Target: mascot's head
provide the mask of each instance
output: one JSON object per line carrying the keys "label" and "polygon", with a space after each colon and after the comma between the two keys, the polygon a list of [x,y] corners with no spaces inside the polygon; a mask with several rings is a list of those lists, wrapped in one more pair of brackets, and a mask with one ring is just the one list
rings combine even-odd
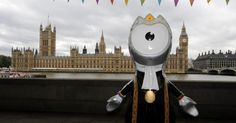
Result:
{"label": "mascot's head", "polygon": [[164,18],[160,15],[156,18],[155,18],[150,14],[149,14],[144,18],[143,18],[139,16],[135,21],[131,29],[129,39],[129,50],[131,55],[132,55],[137,67],[137,63],[141,65],[152,66],[154,66],[162,64],[166,61],[168,55],[171,49],[172,39],[172,33],[170,28],[169,25]]}

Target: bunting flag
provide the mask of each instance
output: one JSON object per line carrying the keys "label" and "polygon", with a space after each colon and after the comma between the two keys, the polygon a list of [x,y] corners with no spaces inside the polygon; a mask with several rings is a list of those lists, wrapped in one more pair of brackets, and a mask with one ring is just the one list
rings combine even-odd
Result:
{"label": "bunting flag", "polygon": [[[174,0],[175,8],[178,4],[179,0]],[[193,6],[194,0],[189,0],[191,6]],[[145,2],[145,0],[140,0],[142,7]],[[124,0],[126,7],[128,4],[129,0]],[[162,0],[157,0],[158,4],[161,5]],[[227,6],[229,4],[230,0],[225,0]],[[113,5],[115,0],[110,0],[112,5]],[[208,4],[213,0],[206,0]],[[99,4],[99,0],[96,0],[96,3]],[[82,3],[86,2],[84,1],[86,0],[82,0]],[[70,2],[70,0],[65,0],[68,2]],[[55,2],[55,0],[51,0],[54,2]]]}
{"label": "bunting flag", "polygon": [[145,1],[146,0],[139,0],[141,1],[141,5],[143,5]]}
{"label": "bunting flag", "polygon": [[191,7],[193,4],[194,0],[190,0]]}
{"label": "bunting flag", "polygon": [[179,1],[180,0],[174,0],[175,6],[177,6],[177,5]]}
{"label": "bunting flag", "polygon": [[230,0],[226,0],[226,4],[228,5],[229,1]]}
{"label": "bunting flag", "polygon": [[114,0],[111,0],[112,5],[114,2]]}
{"label": "bunting flag", "polygon": [[159,6],[161,4],[161,0],[158,0]]}
{"label": "bunting flag", "polygon": [[127,7],[128,1],[129,0],[125,0],[125,3]]}
{"label": "bunting flag", "polygon": [[211,0],[207,0],[208,4],[212,1]]}

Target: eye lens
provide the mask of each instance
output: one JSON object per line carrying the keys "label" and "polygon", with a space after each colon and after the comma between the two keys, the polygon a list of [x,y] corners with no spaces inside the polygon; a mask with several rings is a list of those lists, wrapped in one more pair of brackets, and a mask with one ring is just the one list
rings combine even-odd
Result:
{"label": "eye lens", "polygon": [[145,38],[147,41],[151,41],[154,40],[155,36],[155,34],[150,32],[148,32],[147,34],[146,32]]}
{"label": "eye lens", "polygon": [[170,46],[171,36],[168,29],[167,30],[166,26],[160,23],[156,23],[158,24],[150,25],[140,24],[132,30],[130,37],[130,43],[132,47],[129,47],[135,49],[137,52],[144,56],[145,55],[147,55],[151,57],[161,53],[165,50]]}

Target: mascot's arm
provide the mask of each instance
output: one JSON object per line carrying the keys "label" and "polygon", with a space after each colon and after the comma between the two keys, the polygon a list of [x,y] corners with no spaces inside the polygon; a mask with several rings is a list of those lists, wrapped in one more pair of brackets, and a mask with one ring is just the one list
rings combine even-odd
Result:
{"label": "mascot's arm", "polygon": [[124,97],[129,93],[133,91],[133,87],[134,85],[133,80],[129,81],[118,93],[121,97]]}
{"label": "mascot's arm", "polygon": [[168,81],[168,88],[173,95],[178,99],[181,99],[184,95],[184,93],[177,88],[171,81]]}
{"label": "mascot's arm", "polygon": [[122,102],[123,100],[123,98],[125,98],[127,94],[131,92],[133,89],[133,84],[134,86],[133,81],[133,80],[130,81],[118,92],[119,93],[113,96],[107,100],[106,110],[109,112],[111,112],[118,108]]}
{"label": "mascot's arm", "polygon": [[184,110],[183,111],[190,115],[194,117],[198,116],[199,113],[198,112],[197,108],[195,106],[197,103],[195,101],[188,97],[184,95],[184,93],[179,90],[171,81],[168,81],[168,87],[171,93],[176,97],[177,97],[180,107]]}

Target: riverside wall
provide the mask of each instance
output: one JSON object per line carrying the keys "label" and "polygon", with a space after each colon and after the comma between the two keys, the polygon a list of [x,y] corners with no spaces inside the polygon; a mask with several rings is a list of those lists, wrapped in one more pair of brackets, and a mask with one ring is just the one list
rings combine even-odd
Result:
{"label": "riverside wall", "polygon": [[[64,79],[0,79],[0,111],[22,111],[45,112],[73,112],[85,114],[91,114],[108,115],[105,109],[106,104],[106,100],[113,95],[126,84],[129,80],[125,81],[113,80],[86,80]],[[178,81],[173,81],[185,94],[193,99],[198,103],[197,107],[198,107],[200,113],[199,117],[202,118],[227,119],[236,119],[236,79],[235,82],[224,82],[190,81],[186,81],[182,82]],[[125,110],[128,100],[126,100],[121,108],[115,112],[117,116],[118,115],[124,115]],[[177,111],[178,107],[176,107],[178,117],[182,117],[186,116],[184,113],[178,110]]]}

